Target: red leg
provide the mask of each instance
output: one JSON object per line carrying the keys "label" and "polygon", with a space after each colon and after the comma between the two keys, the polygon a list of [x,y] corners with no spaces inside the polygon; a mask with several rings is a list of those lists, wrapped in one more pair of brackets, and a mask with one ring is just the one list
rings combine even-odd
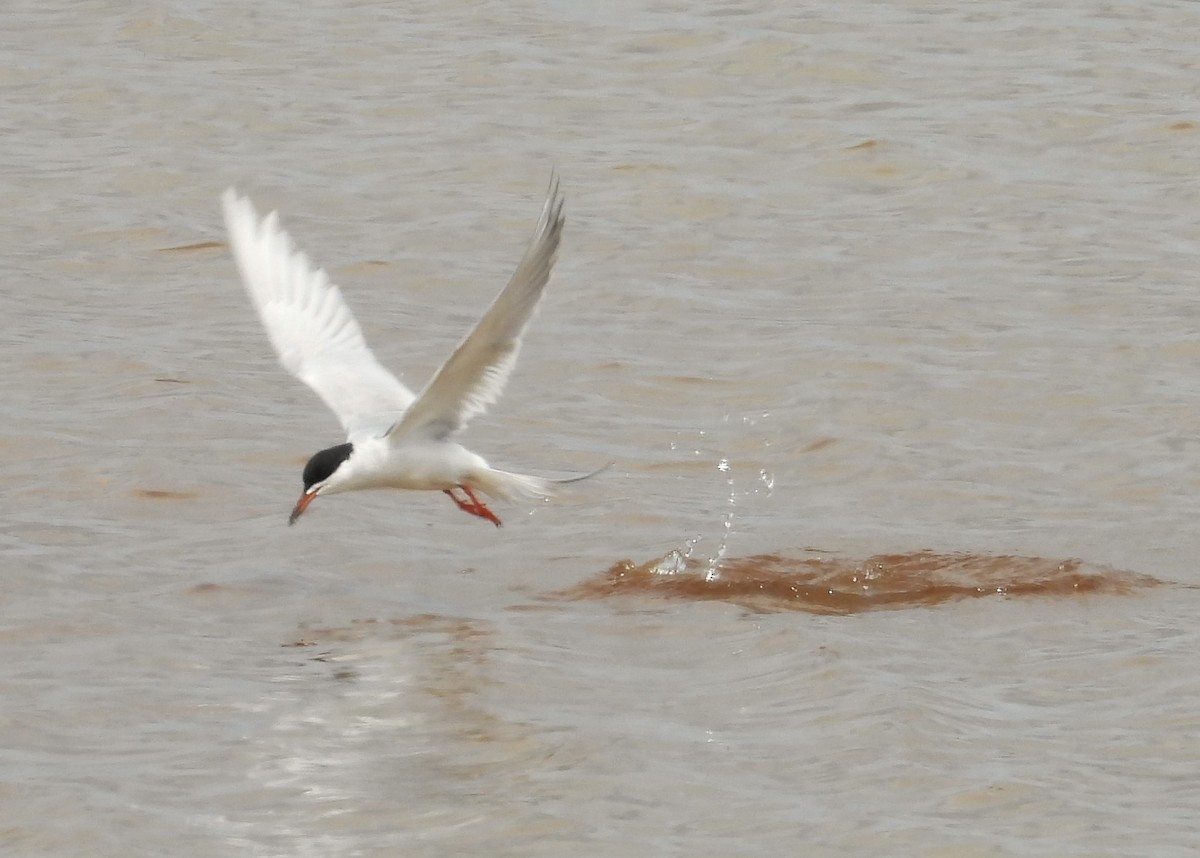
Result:
{"label": "red leg", "polygon": [[443,490],[456,504],[462,510],[470,514],[490,521],[497,527],[501,527],[501,521],[486,505],[483,501],[479,500],[470,487],[465,485],[458,486],[465,492],[469,500],[463,501],[455,495],[452,489]]}

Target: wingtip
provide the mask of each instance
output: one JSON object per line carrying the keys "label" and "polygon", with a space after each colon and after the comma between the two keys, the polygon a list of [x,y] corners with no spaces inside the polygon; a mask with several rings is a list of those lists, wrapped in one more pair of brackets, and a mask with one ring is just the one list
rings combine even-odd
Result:
{"label": "wingtip", "polygon": [[564,205],[564,199],[561,193],[560,182],[557,169],[552,167],[541,222],[538,227],[540,231],[552,225],[556,231],[561,229],[565,219],[562,213]]}
{"label": "wingtip", "polygon": [[221,195],[222,208],[225,216],[227,229],[232,233],[236,224],[249,220],[253,222],[258,220],[257,212],[249,199],[239,193],[235,186],[230,185]]}

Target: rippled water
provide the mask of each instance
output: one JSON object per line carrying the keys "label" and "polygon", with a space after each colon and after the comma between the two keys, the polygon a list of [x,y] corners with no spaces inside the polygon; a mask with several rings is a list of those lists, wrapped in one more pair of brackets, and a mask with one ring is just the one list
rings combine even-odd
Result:
{"label": "rippled water", "polygon": [[[297,4],[165,1],[140,3],[8,4],[1,33],[3,317],[4,586],[0,594],[0,844],[9,855],[937,855],[942,856],[1191,855],[1200,839],[1197,514],[1199,102],[1195,4],[728,4],[418,3]],[[439,493],[327,497],[287,528],[306,456],[340,439],[334,419],[276,365],[224,250],[217,195],[233,182],[270,208],[343,287],[381,358],[419,387],[495,294],[520,255],[552,166],[563,176],[569,225],[552,285],[503,402],[469,431],[468,443],[498,465],[550,473],[616,466],[549,505],[504,511],[501,531],[462,514]]]}

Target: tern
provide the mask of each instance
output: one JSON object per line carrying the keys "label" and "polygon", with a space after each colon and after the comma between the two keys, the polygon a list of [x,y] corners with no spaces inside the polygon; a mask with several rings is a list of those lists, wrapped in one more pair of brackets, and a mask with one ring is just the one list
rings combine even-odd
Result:
{"label": "tern", "polygon": [[338,417],[348,440],[315,453],[303,468],[303,492],[289,516],[292,525],[318,496],[357,490],[387,488],[444,491],[461,510],[500,526],[502,522],[479,495],[505,500],[545,498],[553,494],[553,485],[591,477],[555,480],[499,470],[454,440],[455,435],[498,398],[515,364],[522,338],[551,275],[564,223],[557,178],[552,176],[545,203],[528,247],[510,280],[477,324],[419,394],[415,394],[376,360],[338,287],[298,249],[280,225],[276,211],[261,219],[251,202],[231,187],[222,196],[225,221],[240,276],[283,367],[311,388]]}

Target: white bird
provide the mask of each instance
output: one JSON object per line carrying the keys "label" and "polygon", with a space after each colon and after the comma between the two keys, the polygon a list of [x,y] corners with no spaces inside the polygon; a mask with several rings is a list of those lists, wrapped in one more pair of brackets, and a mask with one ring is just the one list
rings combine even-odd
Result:
{"label": "white bird", "polygon": [[549,497],[554,483],[575,481],[548,479],[494,469],[483,458],[452,440],[456,433],[497,399],[515,364],[521,340],[550,277],[564,222],[557,180],[553,175],[544,206],[530,244],[512,277],[479,322],[417,396],[377,361],[337,286],[300,251],[281,228],[275,211],[261,219],[251,203],[230,187],[222,196],[224,215],[241,278],[284,368],[312,388],[337,416],[347,434],[347,441],[315,453],[303,469],[304,490],[288,518],[292,525],[318,496],[362,489],[391,488],[444,491],[464,511],[500,526],[501,521],[475,492],[500,499]]}

